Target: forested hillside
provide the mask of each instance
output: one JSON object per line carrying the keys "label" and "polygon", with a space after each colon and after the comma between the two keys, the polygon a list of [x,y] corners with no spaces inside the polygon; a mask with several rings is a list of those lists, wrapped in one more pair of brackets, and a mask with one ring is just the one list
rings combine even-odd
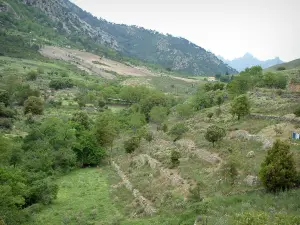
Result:
{"label": "forested hillside", "polygon": [[[165,68],[188,74],[199,75],[214,75],[218,73],[223,74],[230,73],[228,74],[236,73],[236,71],[222,62],[213,54],[183,38],[179,38],[138,27],[111,23],[102,19],[97,19],[90,14],[84,11],[67,0],[52,1],[32,0],[8,0],[1,3],[3,6],[3,11],[11,11],[11,15],[15,13],[14,18],[29,19],[30,27],[28,31],[33,28],[36,18],[45,25],[51,26],[59,35],[67,36],[70,42],[75,43],[88,50],[99,51],[99,46],[95,47],[95,42],[101,44],[102,48],[111,48],[119,54],[140,60],[149,63],[158,64]],[[42,14],[28,14],[27,11],[36,11],[38,9],[47,14],[48,18],[40,18]],[[43,36],[48,39],[47,35],[44,32]],[[15,20],[10,18],[5,18],[8,20]],[[30,7],[24,7],[25,4]]]}

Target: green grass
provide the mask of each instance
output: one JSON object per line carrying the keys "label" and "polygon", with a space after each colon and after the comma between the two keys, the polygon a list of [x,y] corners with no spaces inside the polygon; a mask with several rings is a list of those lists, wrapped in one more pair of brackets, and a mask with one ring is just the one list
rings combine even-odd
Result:
{"label": "green grass", "polygon": [[115,205],[110,196],[109,190],[110,188],[107,182],[109,178],[105,169],[93,168],[87,168],[74,171],[58,180],[59,190],[57,198],[53,203],[47,207],[34,217],[34,222],[30,224],[41,224],[45,225],[62,224],[78,224],[82,225],[87,224],[104,224],[102,225],[110,224],[120,218],[121,214]]}

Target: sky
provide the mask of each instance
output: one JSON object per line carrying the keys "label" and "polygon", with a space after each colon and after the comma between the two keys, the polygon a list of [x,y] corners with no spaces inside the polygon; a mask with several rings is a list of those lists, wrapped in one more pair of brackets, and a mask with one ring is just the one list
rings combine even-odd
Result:
{"label": "sky", "polygon": [[227,59],[231,59],[243,56],[248,51],[259,59],[264,60],[278,56],[285,61],[289,61],[300,57],[300,0],[180,0],[113,0],[70,0],[75,4],[97,17],[103,18],[111,22],[124,24],[141,26],[145,28],[155,30],[165,34],[169,33],[175,36],[182,37],[212,52],[217,55],[221,55]]}

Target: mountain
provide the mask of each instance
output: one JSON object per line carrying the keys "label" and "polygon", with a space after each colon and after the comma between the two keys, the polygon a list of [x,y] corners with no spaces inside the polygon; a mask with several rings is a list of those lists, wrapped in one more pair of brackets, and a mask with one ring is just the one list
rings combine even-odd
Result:
{"label": "mountain", "polygon": [[[17,18],[22,18],[30,19],[32,24],[30,28],[34,29],[35,23],[38,22],[50,27],[54,30],[51,35],[57,33],[62,36],[67,37],[68,40],[60,39],[60,43],[65,44],[69,41],[72,44],[81,45],[87,50],[98,51],[94,44],[98,44],[105,48],[113,49],[115,55],[120,55],[138,59],[153,64],[158,64],[166,68],[188,74],[201,75],[213,75],[217,73],[225,74],[226,73],[236,73],[237,71],[224,63],[220,60],[212,53],[183,38],[170,35],[165,35],[153,30],[148,30],[141,27],[128,25],[111,23],[103,19],[98,19],[69,1],[65,0],[0,0],[0,13],[7,13],[9,10],[14,13]],[[22,8],[33,11],[39,10],[38,16],[27,13],[22,13]],[[39,12],[46,14],[49,21],[45,22],[46,19]],[[53,40],[48,37],[44,37],[50,42]],[[39,19],[41,15],[43,20]]]}
{"label": "mountain", "polygon": [[258,59],[249,53],[246,53],[243,57],[232,59],[234,60],[227,60],[221,56],[219,56],[217,57],[233,68],[234,68],[239,71],[241,71],[248,67],[250,67],[258,65],[262,66],[263,70],[265,68],[267,68],[284,62],[278,57],[264,61],[262,61]]}

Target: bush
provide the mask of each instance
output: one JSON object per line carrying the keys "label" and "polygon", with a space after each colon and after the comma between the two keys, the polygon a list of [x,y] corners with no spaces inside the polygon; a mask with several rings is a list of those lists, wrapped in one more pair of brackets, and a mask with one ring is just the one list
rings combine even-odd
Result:
{"label": "bush", "polygon": [[140,144],[140,139],[137,137],[133,137],[128,140],[124,142],[124,146],[126,153],[130,153],[134,152],[139,146]]}
{"label": "bush", "polygon": [[29,98],[30,96],[34,96],[39,97],[40,95],[40,94],[39,90],[33,89],[27,84],[23,85],[19,85],[17,88],[17,90],[15,96],[15,100],[17,101],[18,105],[24,105],[25,100]]}
{"label": "bush", "polygon": [[222,176],[224,177],[226,181],[229,181],[232,186],[234,184],[236,179],[238,175],[237,164],[233,159],[229,159],[226,163],[222,164],[221,169]]}
{"label": "bush", "polygon": [[208,127],[205,135],[205,139],[208,141],[213,143],[213,147],[214,145],[214,143],[220,140],[224,137],[226,136],[226,132],[224,128],[218,127],[217,125],[213,125],[209,127]]}
{"label": "bush", "polygon": [[61,89],[72,88],[74,86],[74,82],[73,84],[72,80],[68,79],[53,79],[55,80],[51,80],[49,84],[49,87],[54,89],[57,90]]}
{"label": "bush", "polygon": [[277,69],[277,71],[281,71],[286,70],[286,67],[282,66],[279,66]]}
{"label": "bush", "polygon": [[298,117],[300,117],[300,106],[299,106],[295,109],[294,114]]}
{"label": "bush", "polygon": [[297,178],[297,174],[295,166],[295,162],[294,162],[292,153],[290,151],[290,147],[287,143],[277,140],[273,145],[271,149],[267,151],[267,155],[261,166],[260,173],[259,171],[260,178],[263,184],[267,191],[273,192],[277,192],[283,190],[288,190],[296,185]]}
{"label": "bush", "polygon": [[11,129],[13,124],[11,119],[9,118],[0,118],[0,128],[7,129]]}
{"label": "bush", "polygon": [[5,106],[8,106],[9,104],[9,93],[5,90],[0,89],[0,104],[1,102],[4,103]]}
{"label": "bush", "polygon": [[28,72],[26,78],[28,79],[26,80],[32,81],[36,80],[38,76],[38,72],[33,70]]}
{"label": "bush", "polygon": [[207,114],[207,116],[209,119],[210,121],[212,117],[213,117],[214,113],[210,112]]}
{"label": "bush", "polygon": [[154,137],[153,133],[149,131],[150,132],[146,132],[144,135],[145,140],[148,140],[146,141],[151,142],[154,138]]}
{"label": "bush", "polygon": [[180,152],[176,151],[177,150],[172,150],[171,155],[171,168],[173,168],[177,167],[180,163],[179,158],[181,157]]}
{"label": "bush", "polygon": [[16,115],[16,111],[9,108],[5,107],[4,103],[0,102],[0,117],[11,118],[12,118]]}
{"label": "bush", "polygon": [[24,106],[24,114],[32,113],[34,115],[41,115],[43,112],[43,101],[39,97],[31,96],[25,101]]}
{"label": "bush", "polygon": [[184,133],[188,131],[188,129],[183,123],[179,123],[175,125],[174,125],[169,132],[169,134],[175,137],[174,142],[180,139]]}

